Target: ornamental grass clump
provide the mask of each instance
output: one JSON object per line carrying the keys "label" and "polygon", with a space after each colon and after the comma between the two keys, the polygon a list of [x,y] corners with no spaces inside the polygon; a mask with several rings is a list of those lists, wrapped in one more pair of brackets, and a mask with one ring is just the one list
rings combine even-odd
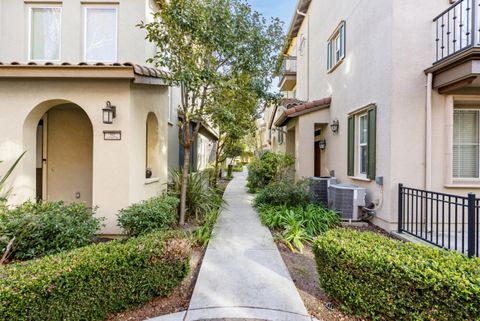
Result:
{"label": "ornamental grass clump", "polygon": [[410,320],[427,321],[480,320],[480,259],[476,258],[470,259],[459,253],[396,240],[371,232],[361,232],[350,229],[336,229],[328,231],[314,242],[314,250],[321,287],[329,295],[338,302],[345,312],[373,320]]}

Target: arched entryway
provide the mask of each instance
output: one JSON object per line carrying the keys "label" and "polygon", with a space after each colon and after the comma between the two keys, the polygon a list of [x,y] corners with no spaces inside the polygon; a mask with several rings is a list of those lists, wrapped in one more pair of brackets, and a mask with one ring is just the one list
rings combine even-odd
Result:
{"label": "arched entryway", "polygon": [[40,200],[74,202],[82,202],[91,207],[92,204],[93,158],[93,129],[91,121],[85,111],[77,105],[69,102],[63,102],[50,107],[40,106],[39,108],[47,110],[36,114],[41,117],[36,123],[36,138],[35,142],[36,162],[36,197]]}
{"label": "arched entryway", "polygon": [[160,158],[161,154],[160,149],[160,142],[158,133],[159,127],[158,120],[156,116],[153,112],[149,112],[147,116],[146,123],[146,178],[155,178],[160,176],[161,169]]}

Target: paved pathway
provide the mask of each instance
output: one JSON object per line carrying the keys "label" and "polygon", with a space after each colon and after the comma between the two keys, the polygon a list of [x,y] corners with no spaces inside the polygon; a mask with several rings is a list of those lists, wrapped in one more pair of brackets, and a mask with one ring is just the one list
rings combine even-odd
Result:
{"label": "paved pathway", "polygon": [[160,318],[153,319],[159,321],[182,320],[187,321],[217,319],[249,319],[279,321],[307,321],[311,320],[268,229],[262,225],[257,214],[250,204],[253,196],[248,194],[245,187],[246,181],[246,173],[239,173],[229,184],[225,193],[224,197],[228,204],[219,217],[213,233],[213,237],[208,246],[193,294],[188,311]]}

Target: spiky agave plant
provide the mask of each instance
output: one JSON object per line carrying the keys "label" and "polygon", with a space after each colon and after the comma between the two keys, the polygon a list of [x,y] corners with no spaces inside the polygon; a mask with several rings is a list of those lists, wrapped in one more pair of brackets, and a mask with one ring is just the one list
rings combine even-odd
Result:
{"label": "spiky agave plant", "polygon": [[[13,172],[22,158],[26,152],[26,151],[20,155],[7,171],[3,176],[0,176],[0,203],[5,203],[7,200],[11,192],[11,188],[7,188],[6,186],[6,182],[7,180]],[[0,163],[2,162],[1,160]]]}

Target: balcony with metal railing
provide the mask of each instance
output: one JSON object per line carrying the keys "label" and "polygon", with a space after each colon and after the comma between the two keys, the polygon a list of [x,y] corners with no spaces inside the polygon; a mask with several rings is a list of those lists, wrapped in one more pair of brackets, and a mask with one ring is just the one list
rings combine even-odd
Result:
{"label": "balcony with metal railing", "polygon": [[480,47],[480,25],[479,21],[480,15],[480,0],[459,0],[446,10],[439,15],[433,20],[435,25],[435,46],[436,50],[435,63],[437,63],[473,47]]}
{"label": "balcony with metal railing", "polygon": [[295,56],[288,56],[283,59],[281,68],[280,73],[280,80],[279,84],[280,90],[285,91],[289,91],[294,89],[296,85],[297,69],[297,60]]}
{"label": "balcony with metal railing", "polygon": [[435,53],[433,65],[425,71],[433,74],[433,87],[438,90],[440,94],[467,94],[473,91],[477,92],[480,85],[480,81],[478,77],[480,73],[480,0],[458,0],[452,5],[433,19],[434,29],[433,39]]}

